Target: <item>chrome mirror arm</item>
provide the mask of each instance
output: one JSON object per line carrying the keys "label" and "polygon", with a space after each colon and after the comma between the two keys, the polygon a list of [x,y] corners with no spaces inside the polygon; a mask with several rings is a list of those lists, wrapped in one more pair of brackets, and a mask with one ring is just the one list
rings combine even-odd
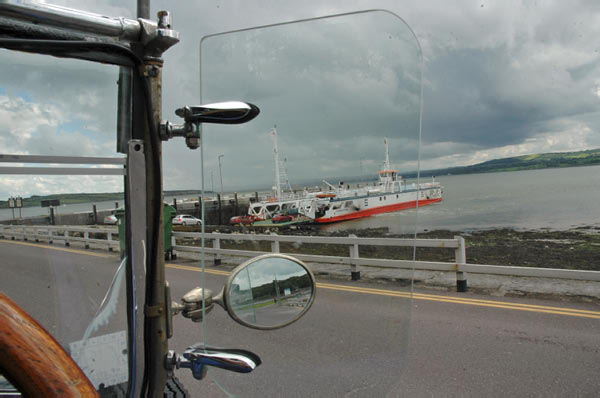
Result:
{"label": "chrome mirror arm", "polygon": [[180,313],[186,318],[190,319],[194,322],[202,322],[203,320],[202,301],[204,300],[205,313],[209,312],[214,308],[214,304],[217,304],[224,308],[225,308],[223,297],[224,292],[223,288],[215,297],[211,290],[197,287],[184,295],[181,300],[181,304],[174,301],[171,304],[171,311],[172,315],[176,315]]}
{"label": "chrome mirror arm", "polygon": [[202,322],[204,317],[202,305],[204,299],[204,313],[210,312],[214,307],[215,302],[212,291],[208,289],[203,289],[198,287],[193,289],[184,295],[181,300],[181,304],[174,301],[171,304],[171,311],[173,315],[180,313],[186,318],[190,319],[194,322]]}

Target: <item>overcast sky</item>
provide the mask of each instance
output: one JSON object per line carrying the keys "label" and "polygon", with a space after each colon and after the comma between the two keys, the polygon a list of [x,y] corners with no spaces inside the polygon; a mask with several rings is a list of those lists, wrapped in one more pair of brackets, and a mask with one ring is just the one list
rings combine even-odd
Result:
{"label": "overcast sky", "polygon": [[[383,136],[389,139],[391,160],[401,171],[415,168],[418,134],[420,63],[415,39],[404,22],[393,15],[381,12],[206,39],[202,46],[202,70],[200,74],[200,39],[206,35],[254,26],[374,8],[387,9],[401,17],[413,30],[423,50],[423,126],[421,148],[421,169],[473,164],[490,159],[525,154],[600,148],[600,56],[597,43],[600,31],[600,3],[593,1],[425,1],[222,1],[152,2],[152,15],[163,8],[173,12],[173,27],[180,33],[181,42],[165,53],[163,117],[176,123],[175,108],[204,101],[243,100],[255,103],[263,110],[258,118],[243,126],[204,126],[206,189],[220,189],[218,158],[221,153],[224,190],[240,190],[255,186],[269,186],[273,179],[272,144],[268,130],[278,124],[280,155],[287,160],[288,175],[293,185],[306,179],[356,175],[375,172],[383,160]],[[116,67],[14,54],[0,52],[0,144],[4,153],[114,156]],[[120,178],[54,179],[46,177],[0,177],[0,196],[42,194],[53,192],[98,192],[123,190]],[[200,153],[186,148],[182,140],[175,139],[164,144],[164,180],[166,189],[199,188]],[[135,1],[55,1],[61,4],[107,15],[135,17]]]}

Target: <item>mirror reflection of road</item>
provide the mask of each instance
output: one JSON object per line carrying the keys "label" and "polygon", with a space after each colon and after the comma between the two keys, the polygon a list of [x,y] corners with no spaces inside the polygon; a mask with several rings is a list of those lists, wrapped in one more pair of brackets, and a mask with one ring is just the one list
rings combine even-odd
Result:
{"label": "mirror reflection of road", "polygon": [[237,305],[232,304],[234,311],[239,318],[253,324],[265,327],[279,325],[293,319],[304,310],[310,299],[311,289],[305,289],[294,294],[280,297],[278,300],[271,298],[253,300],[252,303],[241,303]]}
{"label": "mirror reflection of road", "polygon": [[[231,393],[244,397],[323,396],[555,396],[596,396],[600,388],[600,309],[597,304],[555,302],[544,300],[506,298],[425,291],[419,293],[432,299],[413,299],[410,345],[408,338],[410,301],[404,297],[408,289],[388,285],[330,281],[322,281],[313,307],[302,319],[286,328],[273,331],[261,331],[245,328],[232,321],[219,307],[208,315],[205,338],[210,346],[250,349],[262,358],[263,364],[250,374],[236,374],[220,370],[209,371]],[[76,283],[86,290],[87,302],[79,303],[79,292],[69,302],[73,309],[99,303],[118,263],[118,256],[98,257],[68,252],[52,253],[52,261],[41,260],[48,249],[1,241],[0,288],[17,298],[20,303],[39,298],[43,301],[31,306],[33,315],[45,319],[42,323],[49,324],[56,320],[56,293],[48,294],[48,283],[55,283],[57,272],[65,272],[63,283]],[[189,290],[201,284],[198,268],[183,264],[172,264],[167,267],[167,279],[171,282],[173,298],[177,300]],[[174,318],[175,333],[169,344],[171,349],[181,352],[188,346],[202,341],[202,326],[179,316]],[[176,374],[194,397],[224,397],[212,379],[196,381],[188,370],[178,370]],[[228,274],[224,268],[217,268],[206,274],[206,286],[216,292],[225,282]],[[74,279],[67,266],[79,270],[79,279]],[[542,312],[541,307],[557,307],[562,311]]]}
{"label": "mirror reflection of road", "polygon": [[240,318],[253,322],[256,320],[256,323],[260,326],[273,326],[281,323],[282,320],[293,319],[296,315],[302,311],[303,307],[284,305],[286,304],[278,304],[271,300],[256,304],[252,310],[243,310],[239,312]]}

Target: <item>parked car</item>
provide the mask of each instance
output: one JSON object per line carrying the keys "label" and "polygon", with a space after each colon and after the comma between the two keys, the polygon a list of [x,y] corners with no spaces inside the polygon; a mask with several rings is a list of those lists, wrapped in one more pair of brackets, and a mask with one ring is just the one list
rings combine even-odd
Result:
{"label": "parked car", "polygon": [[272,217],[272,222],[275,223],[280,223],[292,221],[293,217],[289,215],[285,214],[277,214]]}
{"label": "parked car", "polygon": [[189,215],[177,215],[173,218],[172,223],[174,225],[181,225],[185,226],[190,225],[200,225],[202,224],[202,220]]}
{"label": "parked car", "polygon": [[116,225],[118,222],[118,218],[113,214],[105,216],[103,222],[105,224],[112,225]]}
{"label": "parked car", "polygon": [[230,221],[228,222],[232,225],[239,225],[237,224],[246,225],[252,224],[256,221],[262,220],[262,218],[256,216],[250,215],[245,215],[243,216],[237,216],[231,217]]}

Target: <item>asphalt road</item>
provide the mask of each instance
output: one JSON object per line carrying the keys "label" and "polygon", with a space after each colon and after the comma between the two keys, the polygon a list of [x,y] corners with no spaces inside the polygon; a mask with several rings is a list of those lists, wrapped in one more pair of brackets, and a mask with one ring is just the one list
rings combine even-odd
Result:
{"label": "asphalt road", "polygon": [[[170,347],[180,353],[188,346],[202,341],[203,335],[211,346],[248,349],[262,356],[263,364],[250,374],[236,374],[218,370],[210,371],[207,379],[197,382],[185,368],[176,373],[194,397],[227,397],[218,384],[234,395],[247,397],[424,396],[565,396],[597,397],[600,392],[600,306],[592,303],[570,303],[522,298],[494,298],[487,296],[418,290],[410,300],[408,288],[388,285],[320,280],[316,300],[311,310],[299,321],[284,329],[264,332],[245,328],[233,322],[221,308],[214,309],[202,325],[180,317],[175,318],[175,335],[170,342]],[[25,245],[0,240],[0,288],[23,304],[51,330],[61,336],[80,336],[87,320],[102,299],[119,262],[117,256],[78,250],[69,251],[44,248],[45,245]],[[172,261],[166,269],[175,300],[202,283],[198,267]],[[217,292],[225,282],[227,270],[212,268],[205,275],[205,286]]]}

